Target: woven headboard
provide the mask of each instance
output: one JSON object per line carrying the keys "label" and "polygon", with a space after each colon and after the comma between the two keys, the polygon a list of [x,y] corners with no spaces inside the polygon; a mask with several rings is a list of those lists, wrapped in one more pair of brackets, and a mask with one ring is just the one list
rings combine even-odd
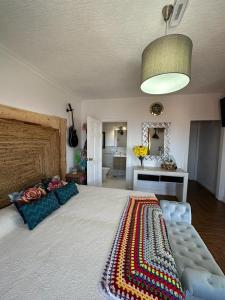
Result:
{"label": "woven headboard", "polygon": [[[25,111],[17,110],[11,108],[0,106],[0,207],[8,203],[7,196],[10,192],[17,191],[29,185],[36,183],[45,176],[53,176],[58,174],[64,178],[66,165],[65,162],[65,135],[66,125],[62,130],[62,122],[65,126],[65,120],[57,117],[49,117],[49,124],[45,117],[47,116]],[[15,118],[11,119],[2,110],[13,112]],[[28,122],[22,121],[23,118],[21,113],[25,112],[24,119],[29,121]],[[30,122],[33,119],[35,123]],[[40,118],[33,118],[34,116]],[[58,127],[56,121],[58,120]]]}

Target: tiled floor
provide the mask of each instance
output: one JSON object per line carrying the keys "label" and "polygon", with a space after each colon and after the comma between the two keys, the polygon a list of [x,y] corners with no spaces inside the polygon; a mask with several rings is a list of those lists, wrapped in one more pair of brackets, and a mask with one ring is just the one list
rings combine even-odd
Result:
{"label": "tiled floor", "polygon": [[123,177],[107,177],[106,181],[103,182],[102,186],[107,188],[111,188],[126,189],[126,179]]}

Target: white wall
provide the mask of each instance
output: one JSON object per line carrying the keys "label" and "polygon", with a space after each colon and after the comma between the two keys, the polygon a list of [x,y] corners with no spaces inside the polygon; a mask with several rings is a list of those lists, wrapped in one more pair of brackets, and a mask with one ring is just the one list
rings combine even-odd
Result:
{"label": "white wall", "polygon": [[[58,86],[47,78],[31,67],[12,55],[6,52],[4,49],[0,48],[0,104],[11,106],[36,112],[67,118],[66,105],[69,101],[74,106],[75,110],[76,126],[78,130],[80,134],[80,121],[81,107],[80,102],[76,101],[70,92],[66,91]],[[74,159],[73,149],[67,146],[67,169],[72,168]]]}
{"label": "white wall", "polygon": [[[133,146],[142,143],[142,137],[141,126],[142,122],[150,121],[151,122],[171,122],[171,152],[180,168],[187,170],[190,123],[191,120],[219,120],[220,118],[218,101],[222,95],[216,94],[198,94],[194,95],[175,95],[165,96],[133,98],[127,99],[128,98],[115,99],[87,100],[82,102],[82,118],[84,122],[86,120],[87,114],[103,121],[114,122],[120,122],[124,121],[128,123],[127,150],[127,181],[129,186],[132,186],[133,171],[133,167],[139,164],[138,160],[134,156],[132,150]],[[164,107],[164,111],[162,115],[158,117],[154,116],[149,113],[149,106],[156,101],[161,101]],[[144,161],[144,165],[151,165],[154,163],[148,161]]]}

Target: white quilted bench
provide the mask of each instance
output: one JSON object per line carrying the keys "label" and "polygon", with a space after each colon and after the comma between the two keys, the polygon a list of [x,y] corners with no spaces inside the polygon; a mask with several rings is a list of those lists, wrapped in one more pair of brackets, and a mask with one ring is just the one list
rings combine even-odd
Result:
{"label": "white quilted bench", "polygon": [[170,243],[174,256],[181,282],[186,294],[186,299],[222,300],[225,300],[225,277],[222,271],[207,248],[200,236],[191,224],[191,208],[189,203],[183,203],[172,201],[161,200],[160,205],[165,219]]}

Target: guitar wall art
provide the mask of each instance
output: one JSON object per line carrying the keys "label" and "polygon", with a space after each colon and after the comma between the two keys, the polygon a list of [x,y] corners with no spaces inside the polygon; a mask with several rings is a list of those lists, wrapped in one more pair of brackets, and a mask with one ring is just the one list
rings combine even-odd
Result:
{"label": "guitar wall art", "polygon": [[68,142],[69,146],[75,148],[78,144],[78,139],[76,131],[74,124],[74,120],[73,111],[74,110],[69,102],[68,107],[66,111],[69,113],[71,113],[71,121],[72,119],[71,125],[68,130]]}

